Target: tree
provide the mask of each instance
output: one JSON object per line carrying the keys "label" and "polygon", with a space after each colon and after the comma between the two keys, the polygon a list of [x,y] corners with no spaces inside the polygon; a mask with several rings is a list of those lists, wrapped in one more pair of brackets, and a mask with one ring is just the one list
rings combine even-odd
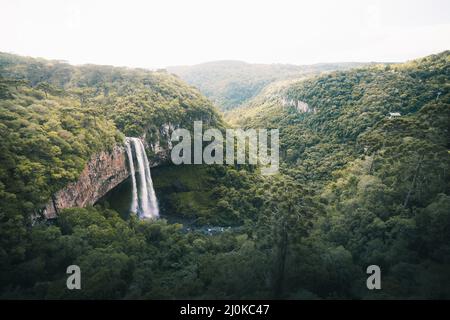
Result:
{"label": "tree", "polygon": [[271,188],[266,192],[267,199],[264,208],[264,213],[258,223],[258,233],[266,245],[272,247],[272,260],[274,264],[272,274],[272,294],[274,298],[283,298],[286,269],[286,260],[288,259],[290,243],[294,242],[299,243],[301,239],[307,235],[308,231],[311,226],[310,221],[313,209],[307,194],[300,185],[294,182],[290,178],[282,177],[274,177],[271,183]]}

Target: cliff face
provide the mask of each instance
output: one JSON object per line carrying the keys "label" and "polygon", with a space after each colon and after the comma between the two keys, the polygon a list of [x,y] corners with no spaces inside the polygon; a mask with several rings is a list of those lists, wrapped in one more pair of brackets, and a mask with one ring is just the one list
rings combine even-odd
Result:
{"label": "cliff face", "polygon": [[304,113],[311,112],[315,113],[317,112],[316,108],[311,108],[307,103],[300,100],[291,99],[283,98],[281,101],[282,105],[286,107],[287,106],[296,108],[298,112]]}
{"label": "cliff face", "polygon": [[[108,192],[130,176],[127,154],[125,145],[116,145],[111,152],[104,151],[94,155],[85,166],[77,181],[70,183],[64,188],[55,193],[45,207],[43,214],[48,219],[55,218],[61,209],[73,207],[82,207],[94,204]],[[171,147],[170,136],[174,128],[171,124],[164,124],[159,128],[154,144],[149,144],[146,140],[144,135],[143,140],[146,149],[150,151],[151,156],[149,159],[150,166],[153,167],[165,162],[169,161]]]}
{"label": "cliff face", "polygon": [[124,146],[115,146],[111,152],[104,151],[94,155],[86,165],[76,182],[69,183],[66,187],[54,194],[44,210],[44,216],[47,218],[54,218],[61,209],[72,207],[82,207],[93,204],[110,190],[117,186],[121,182],[127,178],[130,174],[127,163],[127,158],[126,151]]}

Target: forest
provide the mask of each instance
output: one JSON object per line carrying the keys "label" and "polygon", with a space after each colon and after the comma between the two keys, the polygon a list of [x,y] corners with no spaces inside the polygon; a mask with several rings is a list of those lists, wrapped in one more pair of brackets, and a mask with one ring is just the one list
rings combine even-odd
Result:
{"label": "forest", "polygon": [[[41,299],[406,299],[450,299],[450,51],[403,63],[358,65],[343,70],[338,67],[291,77],[274,76],[249,94],[237,88],[234,92],[238,98],[223,102],[183,82],[180,78],[164,70],[153,71],[93,65],[73,66],[67,63],[0,53],[0,298]],[[77,179],[88,159],[97,152],[110,149],[128,136],[144,136],[150,146],[156,141],[161,125],[168,123],[191,129],[194,120],[202,120],[206,127],[279,128],[280,134],[281,172],[272,176],[263,176],[256,165],[172,165],[168,162],[151,170],[162,213],[161,220],[147,221],[118,211],[106,200],[84,208],[63,209],[55,220],[42,218],[42,209],[55,192]],[[83,271],[83,290],[67,290],[66,267],[76,263]],[[383,290],[368,290],[366,268],[374,264],[381,267]],[[206,87],[221,84],[214,80],[202,79]],[[221,227],[220,232],[207,232],[213,226]],[[150,159],[157,155],[148,147],[147,154]],[[260,83],[262,76],[255,76],[250,82]],[[222,113],[216,105],[231,111]]]}

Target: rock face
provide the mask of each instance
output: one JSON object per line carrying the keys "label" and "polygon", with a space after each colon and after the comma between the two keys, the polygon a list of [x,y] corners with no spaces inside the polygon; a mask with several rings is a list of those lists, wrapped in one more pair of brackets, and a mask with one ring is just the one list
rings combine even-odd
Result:
{"label": "rock face", "polygon": [[303,113],[307,113],[311,112],[316,113],[316,109],[315,108],[311,108],[307,103],[300,100],[291,99],[283,98],[281,101],[283,106],[294,107],[296,108],[298,112]]}
{"label": "rock face", "polygon": [[127,163],[127,158],[126,151],[124,146],[115,146],[111,152],[104,151],[94,155],[86,165],[76,182],[69,183],[66,187],[54,194],[44,210],[44,216],[47,218],[55,218],[58,213],[61,209],[72,207],[82,207],[93,204],[110,190],[117,186],[121,182],[127,178],[130,174]]}
{"label": "rock face", "polygon": [[175,125],[171,123],[166,123],[161,125],[157,131],[153,135],[149,140],[155,141],[148,144],[147,140],[144,135],[144,146],[148,149],[152,151],[149,160],[152,166],[165,162],[168,162],[170,158],[170,151],[172,148],[171,135],[175,129],[179,128],[179,125]]}
{"label": "rock face", "polygon": [[[70,183],[65,187],[54,194],[43,210],[44,217],[48,219],[55,218],[61,209],[73,207],[83,207],[94,204],[108,192],[130,176],[127,154],[125,145],[116,145],[110,152],[104,151],[92,156],[81,173],[77,181]],[[151,156],[149,159],[150,166],[153,167],[170,160],[170,151],[172,147],[170,136],[175,128],[173,124],[167,123],[159,127],[155,136],[152,140],[157,142],[149,144],[145,136],[141,137],[146,148]]]}

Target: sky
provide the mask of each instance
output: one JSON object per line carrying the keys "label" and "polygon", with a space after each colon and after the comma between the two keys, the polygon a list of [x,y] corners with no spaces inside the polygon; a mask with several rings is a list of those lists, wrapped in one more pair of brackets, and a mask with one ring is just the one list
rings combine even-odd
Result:
{"label": "sky", "polygon": [[102,0],[0,0],[0,51],[51,59],[65,60],[74,64],[90,63],[133,67],[158,68],[175,65],[188,65],[217,60],[241,60],[253,63],[277,63],[308,64],[324,62],[363,61],[393,62],[404,61],[450,49],[450,0],[291,0],[128,0],[124,1]]}

